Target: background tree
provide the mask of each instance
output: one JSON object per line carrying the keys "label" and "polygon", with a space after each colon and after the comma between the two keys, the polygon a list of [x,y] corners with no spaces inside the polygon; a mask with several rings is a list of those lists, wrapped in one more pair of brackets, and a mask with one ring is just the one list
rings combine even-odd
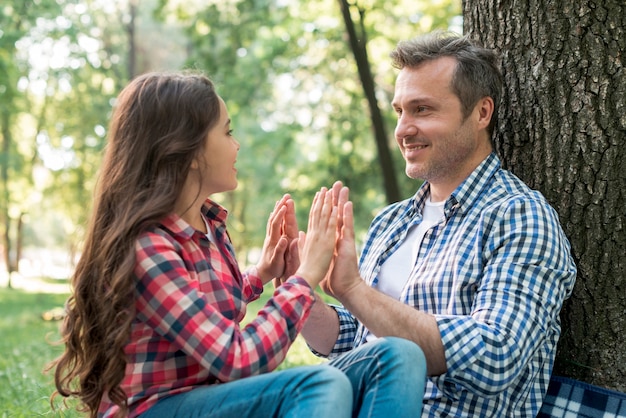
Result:
{"label": "background tree", "polygon": [[561,221],[572,244],[572,251],[579,270],[573,295],[562,311],[563,333],[558,350],[555,373],[571,376],[601,386],[626,391],[626,262],[626,74],[625,64],[626,38],[626,6],[622,0],[607,0],[603,2],[526,0],[512,3],[500,0],[495,2],[463,2],[465,30],[501,52],[506,85],[497,137],[497,148],[506,166],[531,186],[540,190],[559,212]]}
{"label": "background tree", "polygon": [[[60,259],[47,261],[59,265],[69,263],[80,249],[80,238],[90,210],[92,193],[104,146],[109,116],[114,97],[135,73],[157,69],[175,69],[181,66],[187,49],[178,47],[181,42],[179,29],[174,25],[156,25],[152,13],[157,0],[109,0],[16,0],[0,7],[0,162],[0,223],[2,258],[0,264],[5,268],[9,287],[21,256],[22,242],[34,252],[29,258],[35,263],[41,263],[41,254]],[[167,53],[152,47],[150,42],[157,42]]]}
{"label": "background tree", "polygon": [[[237,191],[216,196],[231,211],[229,222],[243,265],[254,261],[254,250],[248,259],[246,251],[260,246],[264,236],[264,221],[280,194],[291,193],[297,201],[300,224],[304,226],[313,191],[340,178],[350,187],[355,201],[357,233],[363,233],[376,212],[388,202],[370,112],[377,104],[390,135],[395,119],[389,104],[396,72],[390,67],[388,54],[398,40],[436,28],[453,26],[460,16],[460,0],[423,1],[419,0],[363,0],[351,3],[351,15],[356,16],[363,49],[367,54],[372,77],[367,102],[356,61],[347,41],[346,29],[337,0],[306,2],[295,0],[8,0],[0,9],[0,89],[2,105],[2,184],[0,206],[0,232],[5,240],[5,260],[22,238],[28,250],[22,261],[67,258],[62,252],[79,253],[82,230],[90,211],[93,188],[106,139],[109,114],[117,93],[134,75],[153,70],[200,69],[213,78],[229,107],[236,135],[242,145],[238,163],[240,184]],[[392,199],[408,197],[417,187],[403,173],[403,161],[392,138],[378,143],[391,154],[399,192]],[[19,256],[12,256],[13,263],[0,262],[15,270]],[[41,248],[62,250],[53,254],[36,251]]]}
{"label": "background tree", "polygon": [[380,164],[387,201],[390,204],[401,200],[396,173],[393,163],[386,126],[378,105],[374,80],[371,71],[367,50],[367,34],[364,23],[365,10],[355,5],[358,12],[356,25],[352,15],[350,4],[347,0],[339,0],[339,5],[345,26],[349,44],[355,59],[359,76],[368,105],[369,113],[372,121],[373,135],[377,147],[378,159]]}
{"label": "background tree", "polygon": [[[8,278],[8,287],[11,287],[13,273],[17,271],[21,252],[21,236],[24,218],[32,201],[31,194],[33,183],[32,173],[36,160],[36,127],[42,123],[42,116],[47,102],[43,99],[41,106],[37,106],[25,92],[23,80],[27,77],[30,69],[19,57],[18,47],[22,38],[37,27],[37,18],[42,20],[60,14],[60,10],[54,1],[45,1],[35,14],[34,9],[34,1],[26,0],[21,2],[4,6],[0,15],[0,171],[0,229],[2,233],[0,244],[3,262]],[[26,114],[27,109],[32,111]]]}
{"label": "background tree", "polygon": [[[306,210],[316,189],[340,179],[351,188],[355,202],[357,231],[364,232],[373,216],[388,200],[372,125],[371,101],[367,101],[355,58],[350,48],[343,17],[337,0],[301,1],[252,0],[200,3],[161,0],[160,14],[163,18],[176,14],[190,40],[189,67],[202,69],[214,80],[228,105],[236,136],[242,145],[238,158],[239,186],[236,192],[224,195],[230,212],[230,225],[242,259],[245,255],[242,249],[260,246],[265,226],[263,221],[277,197],[286,192],[292,193],[297,203],[300,226],[305,224]],[[352,4],[351,14],[356,14],[362,51],[367,49],[374,85],[370,85],[370,97],[379,108],[388,128],[394,126],[395,116],[389,105],[395,74],[389,63],[388,54],[402,36],[430,30],[434,27],[449,28],[460,15],[460,2],[443,1],[434,6],[431,2],[400,0],[391,1],[370,0]],[[393,192],[392,199],[409,197],[417,187],[404,176],[403,163],[393,140],[383,139],[385,149],[395,161],[393,176],[401,192]]]}

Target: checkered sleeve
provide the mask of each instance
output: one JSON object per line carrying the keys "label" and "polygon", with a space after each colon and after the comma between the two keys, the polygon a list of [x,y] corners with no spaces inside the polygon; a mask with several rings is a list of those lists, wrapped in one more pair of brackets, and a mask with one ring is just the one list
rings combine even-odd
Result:
{"label": "checkered sleeve", "polygon": [[263,284],[256,267],[252,267],[243,273],[243,279],[244,283],[243,290],[243,300],[247,303],[249,303],[259,298],[259,297],[263,291]]}
{"label": "checkered sleeve", "polygon": [[335,305],[330,305],[337,313],[339,321],[339,334],[334,346],[328,356],[328,358],[334,358],[354,348],[354,344],[357,327],[357,322],[355,317],[343,307]]}
{"label": "checkered sleeve", "polygon": [[[438,315],[437,319],[444,346],[448,372],[431,380],[448,396],[454,399],[463,388],[480,396],[495,396],[514,385],[521,373],[530,368],[537,373],[543,368],[544,364],[531,364],[534,354],[551,339],[550,345],[555,344],[560,332],[558,316],[559,310],[575,278],[575,268],[569,256],[569,245],[560,231],[556,214],[544,201],[519,196],[486,211],[482,215],[486,233],[463,247],[457,257],[472,257],[476,254],[482,254],[482,260],[472,260],[473,263],[481,263],[483,275],[476,293],[470,316]],[[482,246],[481,251],[475,251],[475,245]]]}
{"label": "checkered sleeve", "polygon": [[[230,381],[275,369],[284,358],[290,345],[303,325],[313,303],[313,291],[303,279],[294,276],[277,290],[255,319],[242,329],[237,321],[223,315],[220,303],[229,303],[228,297],[216,298],[211,304],[199,288],[198,281],[191,278],[183,251],[171,237],[155,233],[148,233],[141,237],[136,246],[137,256],[135,274],[138,280],[136,309],[138,320],[143,321],[177,348],[192,358],[214,378],[223,382]],[[175,380],[181,364],[173,363],[169,369],[159,370],[162,380]],[[148,348],[147,360],[158,357],[161,349],[157,346]],[[152,377],[157,371],[151,369]]]}

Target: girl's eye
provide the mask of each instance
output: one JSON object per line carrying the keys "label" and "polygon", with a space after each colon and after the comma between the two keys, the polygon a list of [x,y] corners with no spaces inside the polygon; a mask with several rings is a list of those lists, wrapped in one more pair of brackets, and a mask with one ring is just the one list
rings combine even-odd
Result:
{"label": "girl's eye", "polygon": [[227,133],[228,136],[232,136],[233,134],[233,129],[229,129]]}

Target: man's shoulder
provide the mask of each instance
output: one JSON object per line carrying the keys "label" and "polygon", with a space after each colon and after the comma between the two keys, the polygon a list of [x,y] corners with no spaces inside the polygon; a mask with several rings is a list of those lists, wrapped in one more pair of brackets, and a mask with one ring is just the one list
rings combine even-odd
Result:
{"label": "man's shoulder", "polygon": [[488,186],[468,211],[484,219],[500,219],[512,216],[516,218],[533,219],[544,219],[549,218],[558,223],[558,216],[555,210],[540,191],[533,189],[511,172],[499,169],[494,175]]}
{"label": "man's shoulder", "polygon": [[544,196],[540,191],[533,189],[513,173],[507,170],[500,169],[495,172],[494,179],[487,194],[489,196],[498,196],[502,199],[511,200],[524,200],[533,201],[542,204],[548,204]]}

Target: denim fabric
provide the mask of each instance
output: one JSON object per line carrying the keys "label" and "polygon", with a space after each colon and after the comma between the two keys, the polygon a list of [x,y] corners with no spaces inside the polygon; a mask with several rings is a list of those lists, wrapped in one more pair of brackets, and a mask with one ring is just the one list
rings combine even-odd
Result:
{"label": "denim fabric", "polygon": [[352,409],[352,390],[350,382],[343,373],[336,369],[325,365],[319,366],[306,366],[245,378],[228,383],[197,387],[188,392],[167,397],[159,401],[141,416],[141,418],[184,418],[258,418],[281,417],[289,418],[316,417],[350,417]]}
{"label": "denim fabric", "polygon": [[422,409],[423,396],[426,383],[426,361],[423,353],[419,346],[410,341],[395,337],[385,337],[367,343],[339,357],[332,360],[329,364],[342,370],[352,382],[355,408],[352,416],[360,418],[419,417]]}
{"label": "denim fabric", "polygon": [[423,395],[426,379],[426,367],[424,355],[416,344],[399,338],[390,337],[380,339],[364,345],[324,365],[304,366],[246,378],[228,383],[198,387],[188,392],[164,398],[142,415],[141,418],[186,417],[235,418],[304,417],[337,418],[420,417]]}

